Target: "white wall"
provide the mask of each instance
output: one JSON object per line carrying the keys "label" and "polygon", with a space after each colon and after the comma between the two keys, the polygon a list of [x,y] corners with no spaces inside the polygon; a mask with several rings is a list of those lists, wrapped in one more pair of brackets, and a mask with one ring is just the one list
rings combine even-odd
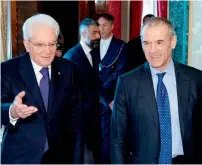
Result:
{"label": "white wall", "polygon": [[202,70],[202,1],[194,1],[190,0],[190,9],[189,26],[189,48],[188,61],[188,65],[192,66],[201,70]]}

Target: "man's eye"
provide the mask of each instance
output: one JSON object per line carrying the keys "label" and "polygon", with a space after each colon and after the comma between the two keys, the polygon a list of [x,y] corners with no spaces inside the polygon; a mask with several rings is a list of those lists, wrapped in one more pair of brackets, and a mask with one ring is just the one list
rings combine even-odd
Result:
{"label": "man's eye", "polygon": [[53,47],[57,45],[55,44],[50,44],[49,46]]}
{"label": "man's eye", "polygon": [[162,43],[164,42],[161,41],[157,42],[157,44],[164,44]]}
{"label": "man's eye", "polygon": [[38,47],[43,47],[43,44],[37,44]]}

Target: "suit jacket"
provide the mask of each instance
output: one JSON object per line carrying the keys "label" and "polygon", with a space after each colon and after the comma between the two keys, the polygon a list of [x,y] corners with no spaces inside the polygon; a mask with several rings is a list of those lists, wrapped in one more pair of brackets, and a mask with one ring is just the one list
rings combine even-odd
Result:
{"label": "suit jacket", "polygon": [[140,36],[138,37],[133,39],[128,42],[128,64],[127,71],[129,71],[133,70],[133,69],[138,67],[146,62],[148,60],[146,60],[144,52],[142,48],[141,40]]}
{"label": "suit jacket", "polygon": [[103,104],[108,106],[111,101],[113,101],[114,97],[115,90],[118,77],[120,75],[124,73],[125,73],[127,65],[127,43],[121,40],[116,38],[113,36],[109,47],[106,54],[102,60],[100,62],[99,67],[100,85],[100,89],[101,101]]}
{"label": "suit jacket", "polygon": [[[59,58],[55,58],[51,65],[51,76],[48,111],[46,111],[34,71],[28,52],[26,54],[11,60],[2,63],[1,78],[1,97],[2,101],[1,110],[1,117],[2,125],[6,126],[2,142],[1,163],[11,164],[15,163],[20,164],[39,164],[43,155],[45,142],[47,137],[49,148],[50,159],[52,157],[51,163],[72,163],[73,151],[72,141],[75,130],[74,131],[75,121],[75,109],[77,105],[78,97],[77,89],[75,85],[74,70],[74,66],[70,61]],[[16,125],[14,126],[10,123],[9,116],[9,108],[15,97],[20,91],[25,91],[26,94],[23,98],[23,103],[29,106],[34,106],[38,108],[38,111],[25,119],[18,119]]]}
{"label": "suit jacket", "polygon": [[[128,163],[139,164],[156,164],[158,161],[160,150],[160,134],[158,116],[157,106],[149,64],[146,62],[145,64],[119,78],[116,91],[114,108],[112,113],[111,132],[111,155],[112,163],[119,163],[124,164]],[[179,115],[179,119],[184,153],[185,159],[185,163],[201,163],[201,149],[202,145],[201,141],[202,123],[202,114],[201,116],[202,106],[201,102],[202,98],[202,72],[198,70],[175,62],[174,64],[176,77]]]}
{"label": "suit jacket", "polygon": [[79,42],[75,47],[71,48],[63,57],[68,59],[77,65],[79,69],[78,70],[79,78],[78,76],[79,87],[80,85],[83,101],[83,110],[79,112],[77,112],[77,116],[80,116],[80,120],[82,121],[82,125],[80,126],[80,130],[78,133],[77,139],[77,143],[75,145],[75,149],[77,153],[77,156],[75,156],[75,163],[79,164],[83,163],[84,147],[84,142],[87,146],[87,147],[93,151],[95,160],[95,163],[100,163],[101,149],[101,133],[100,122],[99,99],[99,81],[98,72],[99,54],[97,54],[97,50],[92,52],[91,52],[93,63],[93,67],[92,67],[85,54],[82,47],[81,46]]}

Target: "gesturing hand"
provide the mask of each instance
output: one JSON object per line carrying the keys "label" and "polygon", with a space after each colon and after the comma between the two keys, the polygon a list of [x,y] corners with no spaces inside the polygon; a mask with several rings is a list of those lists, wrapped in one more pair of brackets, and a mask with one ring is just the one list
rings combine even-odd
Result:
{"label": "gesturing hand", "polygon": [[19,93],[15,98],[12,105],[11,106],[10,111],[12,119],[13,118],[22,118],[22,119],[26,118],[37,111],[39,110],[36,107],[32,106],[28,106],[24,104],[23,105],[22,99],[25,95],[25,92],[23,91]]}

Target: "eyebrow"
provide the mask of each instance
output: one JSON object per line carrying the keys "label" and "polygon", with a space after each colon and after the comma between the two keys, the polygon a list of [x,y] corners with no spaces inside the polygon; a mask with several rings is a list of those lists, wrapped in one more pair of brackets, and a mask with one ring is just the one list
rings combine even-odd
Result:
{"label": "eyebrow", "polygon": [[[155,42],[165,42],[165,40],[158,40]],[[150,41],[144,40],[146,41],[142,41],[143,43],[148,42],[152,42]]]}
{"label": "eyebrow", "polygon": [[157,42],[164,42],[164,40],[157,40]]}
{"label": "eyebrow", "polygon": [[[56,39],[55,41],[49,42],[47,43],[50,44],[58,42],[57,41]],[[34,41],[34,42],[42,44],[44,44],[44,42],[38,41]]]}

